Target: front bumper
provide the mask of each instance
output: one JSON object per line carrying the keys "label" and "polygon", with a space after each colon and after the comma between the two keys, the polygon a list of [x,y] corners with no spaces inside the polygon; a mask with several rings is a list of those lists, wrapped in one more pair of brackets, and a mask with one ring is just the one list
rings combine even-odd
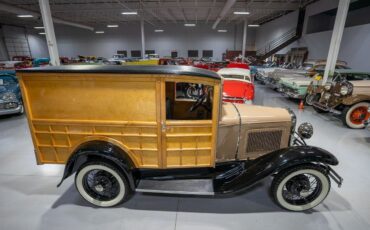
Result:
{"label": "front bumper", "polygon": [[319,102],[314,102],[313,105],[314,107],[319,109],[323,111],[333,113],[339,115],[342,113],[341,111],[337,110],[326,105]]}
{"label": "front bumper", "polygon": [[283,86],[282,86],[277,90],[280,92],[285,96],[289,97],[290,98],[298,99],[302,99],[306,96],[301,94],[300,93],[293,89]]}
{"label": "front bumper", "polygon": [[15,114],[22,113],[23,111],[23,105],[21,103],[13,102],[1,102],[0,105],[0,116],[5,115]]}

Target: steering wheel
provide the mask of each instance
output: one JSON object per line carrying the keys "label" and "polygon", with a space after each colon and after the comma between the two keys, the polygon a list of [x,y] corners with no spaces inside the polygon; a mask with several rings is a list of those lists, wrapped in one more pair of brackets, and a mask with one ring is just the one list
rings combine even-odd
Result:
{"label": "steering wheel", "polygon": [[197,108],[201,106],[207,97],[207,94],[204,94],[200,96],[196,101],[190,108],[189,111],[192,112],[196,110]]}

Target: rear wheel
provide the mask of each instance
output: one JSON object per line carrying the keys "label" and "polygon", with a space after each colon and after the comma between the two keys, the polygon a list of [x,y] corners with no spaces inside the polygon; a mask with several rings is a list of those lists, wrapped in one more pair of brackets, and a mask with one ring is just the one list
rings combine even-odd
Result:
{"label": "rear wheel", "polygon": [[351,106],[345,107],[342,113],[342,120],[343,124],[350,128],[356,129],[360,129],[365,127],[364,121],[366,121],[370,116],[368,112],[368,109],[370,105],[370,103],[366,102],[361,102]]}
{"label": "rear wheel", "polygon": [[76,187],[82,197],[90,203],[100,207],[111,207],[116,205],[126,200],[129,194],[129,187],[126,179],[122,173],[115,167],[107,163],[103,162],[88,162],[80,167],[77,173],[76,172],[75,183]]}
{"label": "rear wheel", "polygon": [[321,96],[321,94],[308,94],[310,93],[306,94],[305,98],[304,99],[306,105],[312,106],[314,102],[319,101],[319,100]]}
{"label": "rear wheel", "polygon": [[297,166],[279,173],[275,177],[271,186],[271,190],[275,200],[282,208],[292,211],[302,211],[314,208],[324,200],[330,191],[330,180],[325,171],[322,167],[314,165],[300,165],[302,166]]}

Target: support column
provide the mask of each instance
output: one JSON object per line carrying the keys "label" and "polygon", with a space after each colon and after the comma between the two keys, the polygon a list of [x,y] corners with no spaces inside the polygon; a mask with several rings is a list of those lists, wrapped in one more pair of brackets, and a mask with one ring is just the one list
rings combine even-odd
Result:
{"label": "support column", "polygon": [[343,34],[344,29],[348,11],[350,0],[340,0],[337,12],[333,31],[330,44],[329,51],[326,64],[322,85],[324,85],[327,81],[328,77],[333,75],[335,70],[335,67],[337,60],[339,52],[340,45]]}
{"label": "support column", "polygon": [[144,19],[141,19],[140,23],[141,31],[141,42],[142,58],[146,57],[145,56],[145,40],[144,25]]}
{"label": "support column", "polygon": [[248,22],[247,19],[244,19],[243,33],[242,48],[242,61],[246,60],[245,59],[246,44],[247,34],[247,26]]}
{"label": "support column", "polygon": [[46,39],[50,58],[51,62],[51,65],[55,66],[59,66],[60,65],[60,61],[59,56],[53,24],[51,14],[49,2],[49,0],[39,0],[40,9],[42,17],[44,27],[46,35]]}

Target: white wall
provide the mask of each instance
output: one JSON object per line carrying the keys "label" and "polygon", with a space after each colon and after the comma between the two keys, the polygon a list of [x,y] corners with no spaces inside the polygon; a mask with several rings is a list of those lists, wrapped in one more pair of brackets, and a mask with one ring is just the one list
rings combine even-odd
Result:
{"label": "white wall", "polygon": [[[192,49],[199,50],[199,55],[202,56],[202,50],[213,50],[213,55],[215,60],[221,60],[222,54],[227,50],[241,50],[242,44],[242,24],[227,27],[228,33],[221,33],[211,29],[211,25],[198,25],[195,27],[184,27],[182,24],[160,27],[165,30],[163,33],[155,33],[154,28],[146,23],[145,30],[146,50],[154,50],[161,56],[170,56],[172,50],[177,50],[180,57],[187,57],[187,51]],[[78,55],[88,55],[110,57],[118,50],[127,50],[130,57],[130,50],[141,50],[141,45],[140,28],[139,24],[132,24],[116,28],[104,28],[105,34],[95,34],[94,32],[73,27],[56,25],[55,29],[59,52],[60,56],[74,57]],[[29,37],[31,49],[33,57],[48,57],[44,35],[30,34]],[[247,50],[254,50],[255,36],[255,29],[248,29]]]}
{"label": "white wall", "polygon": [[[344,31],[338,58],[340,60],[346,61],[351,68],[361,71],[370,71],[370,63],[369,59],[370,47],[370,24],[363,25],[355,26],[345,28]],[[285,53],[295,47],[308,47],[309,52],[308,57],[310,59],[326,59],[328,54],[332,31],[328,31],[306,34],[306,29],[309,16],[338,7],[338,0],[322,0],[307,7],[304,28],[304,33],[301,39],[282,50],[278,53]]]}

